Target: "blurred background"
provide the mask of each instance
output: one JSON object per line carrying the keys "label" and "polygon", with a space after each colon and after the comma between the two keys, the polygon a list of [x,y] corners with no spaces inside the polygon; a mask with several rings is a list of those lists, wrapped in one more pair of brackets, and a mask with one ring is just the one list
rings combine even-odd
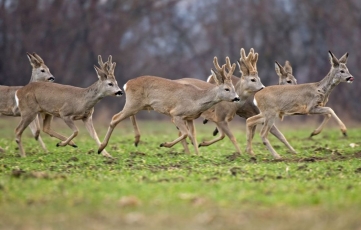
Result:
{"label": "blurred background", "polygon": [[[104,60],[111,54],[117,65],[115,72],[120,87],[129,80],[141,75],[154,75],[172,79],[191,77],[205,80],[209,76],[214,55],[223,60],[228,55],[234,63],[240,56],[240,48],[245,48],[247,53],[252,46],[259,54],[258,71],[264,85],[271,85],[279,83],[274,68],[274,60],[283,63],[289,59],[299,84],[321,80],[329,71],[330,65],[327,53],[329,49],[339,58],[346,52],[350,53],[347,66],[355,78],[354,84],[340,84],[333,92],[328,103],[343,120],[360,121],[361,80],[358,76],[358,67],[361,56],[361,0],[307,0],[303,1],[289,0],[105,0],[0,0],[0,85],[24,85],[28,83],[31,75],[31,68],[25,52],[36,52],[43,58],[58,83],[86,87],[98,80],[93,65],[97,63],[97,55],[102,55]],[[95,117],[109,118],[124,107],[125,95],[121,98],[109,97],[104,99],[96,106]],[[153,113],[143,113],[137,117],[152,118],[164,117]],[[235,75],[240,76],[238,68]]]}

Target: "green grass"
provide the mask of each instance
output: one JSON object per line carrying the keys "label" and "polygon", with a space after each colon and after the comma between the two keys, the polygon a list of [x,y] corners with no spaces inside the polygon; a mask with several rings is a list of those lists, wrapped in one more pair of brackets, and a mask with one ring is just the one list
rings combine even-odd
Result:
{"label": "green grass", "polygon": [[[361,225],[361,146],[349,147],[351,142],[360,145],[361,128],[348,128],[348,138],[341,137],[341,132],[336,129],[325,129],[322,133],[311,140],[306,138],[315,126],[306,126],[295,129],[287,128],[285,124],[281,129],[298,154],[294,155],[288,153],[283,145],[271,136],[270,140],[283,159],[274,161],[262,143],[257,132],[254,142],[254,150],[257,155],[255,160],[244,154],[237,156],[231,143],[227,138],[209,147],[202,147],[200,156],[184,154],[180,143],[170,149],[158,147],[160,143],[174,139],[177,135],[177,129],[169,122],[140,122],[142,135],[139,147],[133,146],[133,133],[127,120],[116,127],[107,149],[117,160],[106,159],[96,153],[96,145],[79,122],[80,134],[74,141],[80,148],[62,147],[55,147],[57,140],[41,134],[50,152],[45,154],[36,141],[32,139],[28,130],[23,134],[23,142],[27,155],[26,159],[18,157],[13,131],[17,123],[16,119],[2,119],[0,126],[0,146],[5,148],[5,152],[0,154],[0,229],[193,229],[360,229]],[[213,124],[202,125],[197,123],[198,141],[212,138]],[[245,147],[245,138],[244,125],[236,123],[232,128],[243,150]],[[102,140],[106,131],[106,125],[94,124]],[[70,134],[70,130],[61,125],[54,126],[66,134]],[[192,145],[189,149],[194,152]]]}

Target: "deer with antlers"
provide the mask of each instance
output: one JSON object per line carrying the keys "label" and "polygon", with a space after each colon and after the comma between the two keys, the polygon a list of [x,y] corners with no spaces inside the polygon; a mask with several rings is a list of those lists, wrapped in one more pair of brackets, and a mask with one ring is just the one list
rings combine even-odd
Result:
{"label": "deer with antlers", "polygon": [[331,65],[331,68],[329,72],[320,82],[295,85],[284,85],[270,86],[256,93],[254,99],[254,104],[259,108],[260,113],[247,119],[246,123],[247,129],[247,152],[253,155],[252,144],[252,139],[254,135],[254,126],[258,124],[263,124],[261,131],[261,139],[275,159],[281,158],[279,154],[274,150],[267,137],[270,130],[274,125],[275,120],[278,117],[282,120],[284,116],[291,115],[297,115],[320,114],[334,117],[339,125],[342,132],[346,132],[346,127],[331,108],[324,106],[331,92],[339,83],[343,82],[352,83],[355,78],[350,74],[346,65],[348,57],[348,52],[339,59],[338,60],[330,50],[329,52],[329,57]]}
{"label": "deer with antlers", "polygon": [[[24,86],[0,86],[0,115],[17,117],[21,115],[17,105],[15,98],[15,92]],[[31,77],[30,82],[53,82],[55,79],[53,75],[50,72],[49,68],[45,64],[43,60],[38,54],[34,53],[33,54],[27,53],[28,58],[32,67],[32,73]],[[46,147],[40,136],[40,127],[38,117],[36,117],[34,121],[29,124],[32,133],[34,137],[39,143],[44,150],[47,151]]]}
{"label": "deer with antlers", "polygon": [[[43,114],[43,131],[51,136],[62,140],[56,146],[67,146],[78,134],[78,130],[74,123],[74,120],[83,120],[87,130],[92,138],[100,145],[99,139],[93,126],[92,115],[94,111],[94,105],[106,96],[121,96],[123,93],[118,85],[114,75],[114,70],[117,63],[112,63],[112,59],[110,55],[108,61],[104,64],[99,54],[98,59],[100,67],[94,66],[96,72],[98,76],[99,80],[87,88],[80,88],[72,86],[53,83],[41,82],[37,82],[31,83],[17,91],[15,95],[21,115],[21,120],[15,131],[16,135],[16,141],[19,147],[20,155],[25,157],[25,153],[21,141],[21,136],[24,130],[34,119],[38,113]],[[50,127],[53,116],[61,118],[73,132],[68,138],[53,131]],[[107,157],[112,156],[104,150],[103,155]]]}
{"label": "deer with antlers", "polygon": [[[241,82],[243,78],[255,76],[259,77],[256,64],[257,62],[257,57],[252,48],[250,53],[246,58],[244,51],[241,50],[241,59],[246,63],[250,63],[247,65],[240,65],[242,75],[241,80],[235,76],[232,81],[237,82],[235,88],[238,89],[238,85],[244,86],[237,92],[240,96],[240,101],[244,103],[231,104],[225,102],[221,102],[214,106],[214,108],[209,110],[202,114],[202,117],[205,118],[204,123],[205,123],[209,120],[215,123],[217,127],[213,133],[214,137],[220,130],[220,135],[215,139],[208,141],[204,141],[198,145],[201,146],[209,146],[223,139],[226,135],[231,141],[236,149],[237,152],[242,153],[237,142],[228,125],[229,122],[237,115],[246,119],[259,113],[258,108],[253,103],[254,92],[247,91],[248,82]],[[279,85],[293,84],[297,84],[297,80],[292,74],[292,68],[288,60],[286,61],[285,66],[281,66],[277,61],[275,64],[275,68],[276,72],[279,77]],[[293,151],[289,144],[282,134],[278,130],[276,127],[272,127],[270,132]],[[207,82],[213,83],[209,78]],[[252,59],[252,53],[254,56]]]}
{"label": "deer with antlers", "polygon": [[[160,147],[171,147],[177,143],[185,139],[189,136],[193,143],[196,154],[198,154],[198,147],[196,137],[196,133],[193,120],[199,117],[201,113],[208,109],[220,101],[238,101],[239,99],[232,83],[231,78],[236,66],[234,63],[227,74],[224,64],[220,71],[212,70],[212,75],[215,79],[216,85],[211,86],[207,89],[202,89],[191,84],[183,84],[175,81],[154,76],[143,76],[130,80],[123,86],[126,94],[126,102],[122,111],[114,115],[111,121],[105,137],[98,151],[99,154],[107,145],[114,129],[119,122],[129,117],[135,120],[134,115],[141,110],[152,110],[170,116],[173,122],[179,130],[180,136],[173,141],[162,143]],[[213,61],[218,64],[216,56]]]}

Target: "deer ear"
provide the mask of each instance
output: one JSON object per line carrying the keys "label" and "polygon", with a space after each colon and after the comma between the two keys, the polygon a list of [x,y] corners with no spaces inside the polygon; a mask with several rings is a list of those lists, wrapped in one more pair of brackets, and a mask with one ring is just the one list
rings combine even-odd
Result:
{"label": "deer ear", "polygon": [[347,62],[348,57],[348,53],[345,53],[339,60],[340,63],[346,64]]}
{"label": "deer ear", "polygon": [[289,61],[287,60],[286,60],[284,68],[286,72],[292,74],[293,70],[292,71],[292,67]]}
{"label": "deer ear", "polygon": [[212,68],[211,71],[214,81],[215,81],[216,85],[220,85],[223,79],[222,78],[218,72],[213,70]]}
{"label": "deer ear", "polygon": [[275,62],[275,70],[277,74],[279,77],[284,77],[282,76],[286,75],[286,73],[283,67],[276,61]]}
{"label": "deer ear", "polygon": [[249,73],[248,69],[242,59],[240,62],[238,59],[237,63],[239,67],[240,71],[242,74],[242,76],[248,76],[249,74]]}
{"label": "deer ear", "polygon": [[94,64],[94,68],[97,73],[99,80],[103,81],[107,79],[107,74],[96,66]]}
{"label": "deer ear", "polygon": [[333,67],[335,67],[339,66],[339,61],[330,50],[329,52],[329,56],[330,62]]}
{"label": "deer ear", "polygon": [[36,58],[31,54],[27,52],[27,56],[29,60],[31,65],[33,68],[37,68],[41,66],[41,64],[38,60],[37,58]]}

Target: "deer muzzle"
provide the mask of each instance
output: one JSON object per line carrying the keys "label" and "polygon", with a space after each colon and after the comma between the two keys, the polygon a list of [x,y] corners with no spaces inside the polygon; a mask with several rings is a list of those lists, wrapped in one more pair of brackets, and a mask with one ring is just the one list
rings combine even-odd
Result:
{"label": "deer muzzle", "polygon": [[234,102],[240,101],[240,98],[239,97],[236,97],[231,101]]}
{"label": "deer muzzle", "polygon": [[50,82],[54,82],[55,80],[56,79],[52,76],[48,78],[49,83]]}
{"label": "deer muzzle", "polygon": [[346,79],[347,84],[348,83],[352,83],[354,79],[354,77],[350,77]]}
{"label": "deer muzzle", "polygon": [[123,95],[123,92],[120,90],[116,92],[115,95],[116,96],[118,97]]}

